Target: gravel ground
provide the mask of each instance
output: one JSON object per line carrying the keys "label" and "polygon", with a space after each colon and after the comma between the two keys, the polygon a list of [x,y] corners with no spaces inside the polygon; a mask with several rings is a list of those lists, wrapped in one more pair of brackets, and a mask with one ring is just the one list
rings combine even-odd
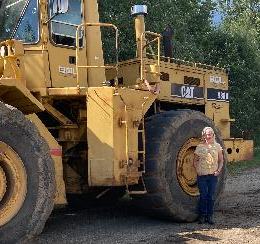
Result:
{"label": "gravel ground", "polygon": [[53,213],[47,223],[43,232],[38,238],[31,243],[48,243],[117,243],[174,243],[178,242],[183,243],[206,243],[210,242],[225,243],[260,243],[260,168],[255,168],[236,175],[229,175],[227,181],[225,193],[217,210],[215,216],[216,223],[214,226],[200,225],[196,223],[183,224],[174,223],[151,218],[134,211],[129,211],[126,207],[118,206],[94,207],[77,211],[68,209],[62,212]]}

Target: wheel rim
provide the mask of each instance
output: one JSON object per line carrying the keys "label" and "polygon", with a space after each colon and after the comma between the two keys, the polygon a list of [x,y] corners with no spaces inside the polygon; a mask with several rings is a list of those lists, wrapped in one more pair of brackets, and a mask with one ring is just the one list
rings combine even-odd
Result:
{"label": "wheel rim", "polygon": [[15,151],[9,146],[5,143],[0,141],[0,226],[2,226],[11,220],[18,212],[22,206],[27,192],[27,176],[25,168],[23,163],[21,159]]}
{"label": "wheel rim", "polygon": [[197,185],[197,175],[195,169],[193,165],[194,152],[196,148],[200,141],[196,138],[192,138],[187,141],[184,144],[181,148],[178,154],[177,161],[177,177],[180,185],[184,191],[188,194],[192,196],[196,196],[199,195],[199,191]]}
{"label": "wheel rim", "polygon": [[2,200],[4,195],[5,195],[6,191],[6,178],[4,170],[3,171],[2,167],[0,167],[0,201]]}

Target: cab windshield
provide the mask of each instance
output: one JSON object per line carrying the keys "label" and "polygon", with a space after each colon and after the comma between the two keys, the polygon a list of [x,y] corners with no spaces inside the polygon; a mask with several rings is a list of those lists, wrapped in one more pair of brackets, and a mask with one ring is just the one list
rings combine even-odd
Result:
{"label": "cab windshield", "polygon": [[39,38],[39,34],[38,1],[36,0],[2,0],[0,3],[0,39],[1,41],[12,38],[23,41],[25,43],[34,43],[38,42]]}

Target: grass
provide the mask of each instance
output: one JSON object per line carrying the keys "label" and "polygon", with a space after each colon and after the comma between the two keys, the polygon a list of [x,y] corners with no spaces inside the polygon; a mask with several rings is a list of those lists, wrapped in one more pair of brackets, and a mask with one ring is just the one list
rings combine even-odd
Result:
{"label": "grass", "polygon": [[236,174],[242,172],[244,170],[253,168],[260,167],[260,148],[255,148],[254,151],[254,158],[250,161],[241,161],[232,163],[228,163],[227,167],[230,174]]}

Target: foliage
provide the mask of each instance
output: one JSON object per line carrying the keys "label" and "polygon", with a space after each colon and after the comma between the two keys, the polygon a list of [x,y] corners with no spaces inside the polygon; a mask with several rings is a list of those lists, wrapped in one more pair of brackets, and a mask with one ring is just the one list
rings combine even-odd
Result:
{"label": "foliage", "polygon": [[[244,0],[222,1],[206,0],[202,1],[196,0],[155,0],[151,1],[145,0],[141,2],[148,6],[148,14],[146,18],[147,29],[157,32],[162,32],[166,26],[171,25],[174,30],[174,57],[223,67],[230,68],[231,116],[237,120],[233,126],[233,136],[251,138],[255,135],[260,135],[260,113],[259,109],[260,105],[260,71],[260,7],[259,0]],[[101,19],[106,22],[113,22],[119,27],[120,33],[120,60],[134,57],[135,43],[133,19],[130,16],[130,9],[133,4],[141,4],[135,0],[125,1],[118,1],[100,0],[101,14]],[[219,26],[212,26],[212,13],[215,10],[221,11],[224,20]]]}
{"label": "foliage", "polygon": [[255,41],[249,34],[244,34],[240,31],[235,32],[234,30],[231,32],[226,29],[223,25],[221,28],[215,31],[214,35],[210,38],[204,44],[208,54],[205,60],[206,63],[226,67],[230,69],[229,80],[231,99],[231,116],[236,119],[233,129],[235,135],[250,138],[254,134],[260,133],[259,128],[260,113],[259,109],[260,99],[259,95],[260,89],[259,82],[260,84],[260,64],[259,47],[254,45]]}
{"label": "foliage", "polygon": [[233,1],[232,4],[226,5],[221,5],[225,18],[223,23],[219,30],[223,48],[220,49],[224,51],[225,57],[222,63],[230,68],[230,83],[232,98],[231,102],[232,114],[236,119],[236,122],[233,128],[236,135],[247,137],[252,137],[260,134],[260,112],[259,107],[260,103],[260,99],[259,95],[260,91],[260,5],[258,0],[241,0],[239,1]]}
{"label": "foliage", "polygon": [[[214,4],[208,0],[204,1],[190,0],[186,1],[172,0],[163,0],[165,1],[155,0],[151,1],[143,0],[141,4],[146,4],[148,8],[148,14],[146,17],[146,29],[160,33],[168,26],[172,26],[174,30],[174,51],[175,57],[191,60],[197,60],[201,58],[201,47],[200,43],[203,38],[206,37],[208,32],[210,32],[212,19],[211,20],[212,11],[214,8]],[[103,0],[99,2],[101,22],[111,22],[117,26],[118,26],[120,33],[120,59],[124,60],[135,56],[135,46],[134,23],[133,17],[130,16],[131,7],[136,4],[140,4],[139,2],[133,0],[127,1],[119,1]]]}
{"label": "foliage", "polygon": [[[148,14],[146,17],[146,26],[148,30],[160,33],[169,25],[174,29],[174,56],[177,58],[230,68],[231,116],[237,120],[233,126],[234,136],[242,136],[248,138],[260,135],[260,84],[260,7],[259,0],[234,0],[230,1],[204,0],[145,0],[141,1],[131,0],[127,1],[111,0],[99,0],[100,12],[101,21],[115,24],[119,28],[120,40],[120,50],[119,54],[120,60],[124,60],[135,57],[135,53],[136,47],[134,29],[134,21],[130,14],[131,7],[136,4],[146,4],[148,7]],[[15,7],[3,7],[10,5],[11,0],[0,1],[0,28],[1,38],[6,38],[11,34],[9,29],[13,29],[19,18],[26,1],[18,1]],[[108,62],[114,62],[114,40],[111,31],[107,33],[103,32],[105,52]],[[212,13],[217,10],[222,12],[223,22],[217,26],[212,25]],[[30,28],[26,30],[30,34]]]}

